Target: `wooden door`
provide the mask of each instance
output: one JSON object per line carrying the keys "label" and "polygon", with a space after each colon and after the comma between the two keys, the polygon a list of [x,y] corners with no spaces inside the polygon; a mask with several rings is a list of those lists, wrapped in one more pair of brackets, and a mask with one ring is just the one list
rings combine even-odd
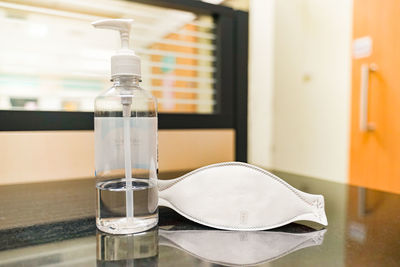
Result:
{"label": "wooden door", "polygon": [[[360,58],[352,58],[352,96],[351,119],[351,134],[349,180],[351,184],[382,190],[400,193],[400,0],[354,0],[353,33],[353,39],[369,36],[372,40],[372,53],[368,56]],[[366,106],[360,104],[361,91],[361,67],[369,67],[374,63],[377,71],[367,71],[369,75],[368,84],[368,93],[365,99]],[[363,132],[360,128],[361,106],[365,107],[367,121],[370,129]]]}

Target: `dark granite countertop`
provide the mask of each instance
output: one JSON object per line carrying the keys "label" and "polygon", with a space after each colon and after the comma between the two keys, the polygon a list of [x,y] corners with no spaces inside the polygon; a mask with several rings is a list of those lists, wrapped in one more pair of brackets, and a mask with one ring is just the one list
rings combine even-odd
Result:
{"label": "dark granite countertop", "polygon": [[299,224],[292,224],[269,231],[243,232],[221,231],[202,226],[187,220],[169,209],[160,208],[160,219],[159,226],[146,232],[133,235],[109,235],[97,231],[94,218],[95,206],[95,188],[93,179],[87,179],[29,184],[0,186],[0,266],[195,266],[244,266],[248,265],[277,266],[400,266],[400,195],[393,194],[283,173],[276,174],[301,191],[325,195],[326,209],[329,225],[325,228],[307,223]]}

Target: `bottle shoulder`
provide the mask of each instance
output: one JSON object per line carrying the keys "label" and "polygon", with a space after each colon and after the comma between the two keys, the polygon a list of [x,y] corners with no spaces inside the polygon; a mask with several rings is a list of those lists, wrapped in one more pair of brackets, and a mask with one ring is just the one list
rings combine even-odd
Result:
{"label": "bottle shoulder", "polygon": [[130,97],[133,99],[143,99],[148,101],[152,101],[156,102],[156,99],[149,91],[142,88],[138,86],[126,87],[117,87],[113,86],[103,91],[96,97],[96,100],[105,99],[109,98],[112,99],[118,98],[119,99],[123,97]]}

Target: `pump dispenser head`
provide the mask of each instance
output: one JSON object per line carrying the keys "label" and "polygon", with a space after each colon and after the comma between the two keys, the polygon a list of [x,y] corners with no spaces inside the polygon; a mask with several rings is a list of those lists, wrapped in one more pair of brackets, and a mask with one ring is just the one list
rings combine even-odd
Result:
{"label": "pump dispenser head", "polygon": [[104,19],[93,22],[92,25],[97,28],[115,30],[120,32],[121,44],[121,49],[117,50],[117,53],[111,57],[111,78],[114,79],[114,77],[124,75],[135,76],[139,78],[141,77],[141,66],[140,57],[137,56],[133,50],[129,49],[129,43],[131,28],[131,24],[133,23],[133,19]]}

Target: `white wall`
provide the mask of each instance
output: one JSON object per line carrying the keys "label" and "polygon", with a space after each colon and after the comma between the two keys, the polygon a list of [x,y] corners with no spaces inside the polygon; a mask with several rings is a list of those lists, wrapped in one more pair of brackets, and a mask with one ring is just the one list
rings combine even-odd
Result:
{"label": "white wall", "polygon": [[[352,19],[352,1],[344,0],[273,0],[269,1],[253,0],[250,7],[251,16],[250,23],[250,43],[250,50],[250,77],[249,88],[250,92],[249,129],[249,161],[254,164],[283,171],[342,182],[347,182],[350,105],[350,93],[351,63],[350,52]],[[263,63],[266,58],[273,61],[272,76],[269,63]]]}
{"label": "white wall", "polygon": [[273,114],[273,91],[274,39],[274,1],[256,0],[250,0],[249,21],[249,83],[248,134],[248,161],[253,164],[268,168],[272,168],[272,140]]}

